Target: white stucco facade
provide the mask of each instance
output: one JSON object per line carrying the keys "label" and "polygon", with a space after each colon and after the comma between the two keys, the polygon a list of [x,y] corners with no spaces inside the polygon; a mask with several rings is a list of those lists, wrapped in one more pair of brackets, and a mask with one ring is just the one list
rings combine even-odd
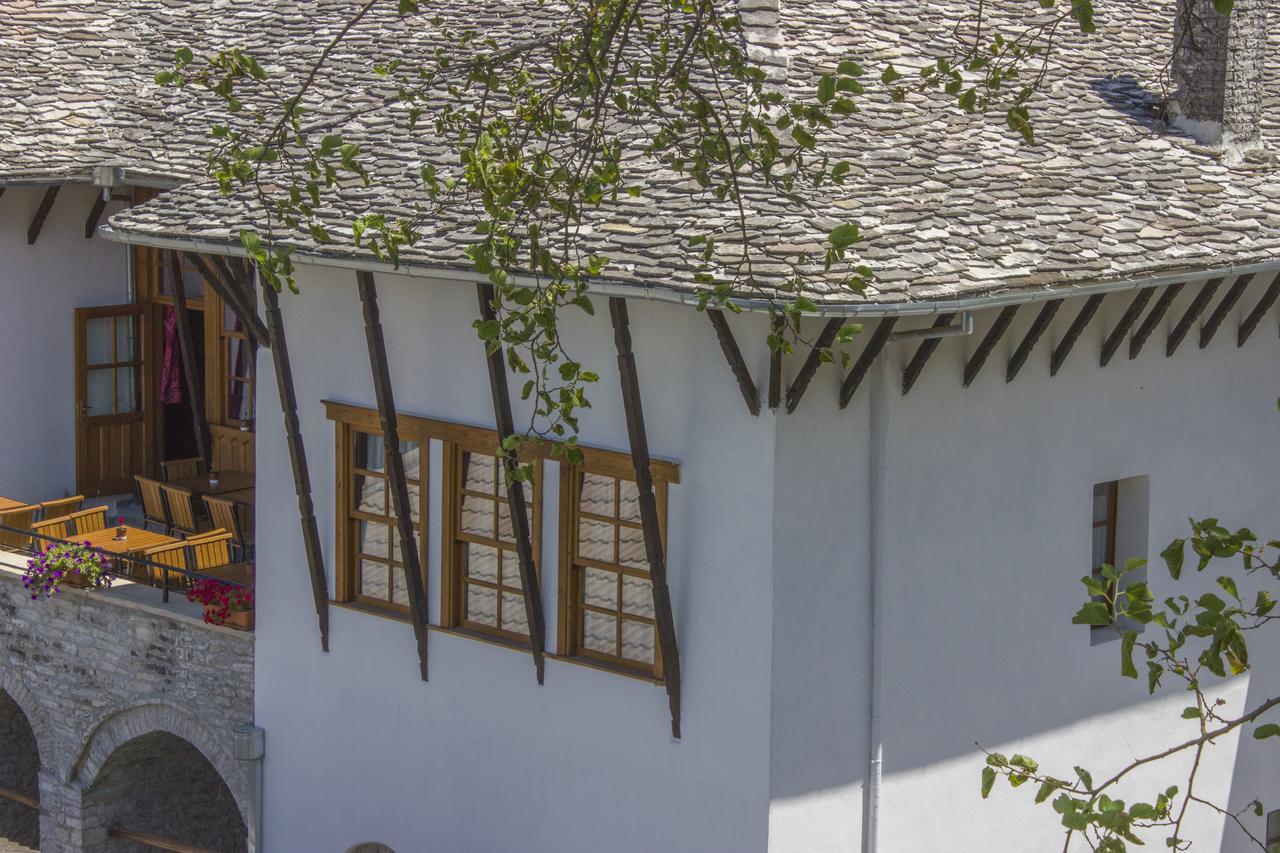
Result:
{"label": "white stucco facade", "polygon": [[[877,464],[884,473],[881,656],[884,769],[879,812],[879,850],[1039,850],[1062,845],[1055,813],[1031,804],[1031,793],[998,788],[986,804],[977,795],[983,748],[1025,752],[1065,774],[1078,762],[1101,774],[1172,741],[1186,697],[1119,678],[1117,643],[1091,643],[1089,629],[1070,625],[1089,568],[1092,485],[1145,476],[1150,529],[1125,532],[1124,543],[1145,541],[1150,558],[1185,529],[1186,517],[1212,515],[1265,532],[1277,527],[1276,323],[1273,310],[1243,350],[1236,347],[1234,313],[1206,350],[1191,336],[1167,359],[1164,338],[1198,288],[1189,286],[1139,357],[1098,369],[1098,349],[1130,297],[1111,296],[1057,377],[1048,378],[1048,354],[1083,303],[1070,299],[1018,378],[1006,385],[1003,365],[1038,309],[1025,308],[973,387],[961,388],[960,369],[995,316],[981,311],[974,336],[944,341],[910,395],[900,395],[899,377],[915,343],[892,344],[888,359],[883,455],[873,457],[869,405],[875,371],[846,411],[836,409],[837,369],[824,365],[796,413],[748,415],[707,321],[691,309],[634,299],[631,310],[651,451],[681,464],[681,483],[671,488],[668,551],[684,676],[684,738],[671,740],[664,692],[651,684],[552,659],[539,688],[528,654],[442,631],[430,635],[431,682],[421,683],[409,625],[334,605],[329,655],[320,652],[269,353],[259,359],[257,724],[268,730],[265,839],[272,850],[338,849],[374,840],[400,851],[860,851],[868,754],[870,473]],[[486,426],[494,423],[471,284],[378,275],[396,402],[403,412]],[[330,585],[334,583],[334,431],[321,400],[374,405],[359,301],[351,271],[303,266],[300,295],[282,298]],[[583,443],[627,449],[608,317],[569,321],[567,345],[602,378],[583,421]],[[1280,792],[1280,767],[1247,738],[1215,746],[1196,787],[1235,806]],[[548,470],[542,530],[543,590],[549,638],[555,637],[556,477]],[[440,621],[440,446],[433,444],[427,527],[432,623]],[[763,391],[765,318],[742,314],[731,321]],[[1189,824],[1203,849],[1245,850],[1242,838],[1203,813]],[[1172,591],[1162,565],[1150,570],[1157,599]],[[1260,276],[1235,313],[1251,309],[1270,276]],[[1242,677],[1227,693],[1238,706],[1253,687]],[[1275,672],[1255,671],[1252,685],[1275,684]]]}
{"label": "white stucco facade", "polygon": [[[0,493],[42,499],[56,498],[75,488],[74,308],[129,302],[126,247],[96,236],[86,239],[83,232],[98,188],[70,185],[62,187],[33,246],[27,243],[27,231],[45,193],[45,187],[8,187],[0,198],[0,353],[5,377],[5,405],[0,406],[0,432],[5,448],[0,457]],[[107,208],[107,215],[120,207],[114,203]]]}

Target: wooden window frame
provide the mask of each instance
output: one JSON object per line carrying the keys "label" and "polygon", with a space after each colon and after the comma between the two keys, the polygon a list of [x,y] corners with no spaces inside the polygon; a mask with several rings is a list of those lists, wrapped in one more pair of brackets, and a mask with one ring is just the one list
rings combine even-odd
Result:
{"label": "wooden window frame", "polygon": [[[476,453],[493,457],[500,442],[496,431],[472,428],[466,436],[438,437],[443,444],[441,582],[441,621],[443,627],[480,635],[528,648],[529,635],[501,629],[501,609],[497,612],[498,627],[466,620],[465,596],[469,582],[495,589],[501,599],[501,591],[516,592],[515,588],[502,585],[500,576],[496,584],[468,580],[465,575],[465,562],[461,554],[468,542],[503,549],[508,553],[502,559],[516,561],[515,545],[461,531],[462,497],[472,493],[462,488],[462,458],[464,453]],[[532,489],[526,492],[527,504],[531,509],[530,530],[536,577],[541,584],[542,458],[535,457]],[[503,490],[498,490],[493,497],[495,504],[495,531],[498,523],[497,514],[508,499]]]}
{"label": "wooden window frame", "polygon": [[[602,669],[661,681],[663,677],[661,647],[658,637],[656,617],[641,617],[629,614],[627,618],[652,625],[654,633],[654,659],[652,664],[603,653],[585,647],[582,638],[582,614],[588,611],[610,613],[619,620],[617,642],[621,646],[622,578],[630,576],[652,580],[649,572],[628,567],[617,562],[618,534],[614,537],[615,563],[604,563],[580,557],[578,553],[580,522],[583,518],[605,522],[616,527],[643,530],[642,523],[624,521],[618,514],[621,481],[634,482],[635,474],[630,457],[625,454],[596,450],[579,465],[561,462],[557,642],[558,656]],[[603,475],[613,479],[615,516],[611,518],[582,512],[580,507],[581,481],[583,474]],[[618,575],[617,609],[612,611],[588,605],[583,600],[585,568],[595,567]],[[668,488],[671,483],[678,483],[678,469],[668,463],[653,464],[654,494],[658,511],[660,536],[665,556],[667,550],[667,530]]]}
{"label": "wooden window frame", "polygon": [[[339,418],[335,420],[336,446],[335,541],[337,557],[335,572],[335,600],[339,603],[351,604],[377,612],[408,618],[409,604],[398,605],[389,598],[384,600],[364,595],[359,591],[359,525],[362,521],[383,524],[394,534],[396,517],[388,494],[385,499],[386,515],[380,517],[358,513],[352,506],[355,476],[370,475],[387,478],[387,471],[373,472],[354,466],[355,435],[360,433],[382,437],[381,424],[371,425],[366,418],[354,423]],[[421,571],[425,585],[427,574],[427,562],[430,472],[429,437],[401,428],[400,440],[416,442],[420,448],[417,476],[406,470],[406,476],[418,482],[419,518],[415,528]],[[387,558],[389,595],[394,588],[394,573],[393,552],[389,545]]]}
{"label": "wooden window frame", "polygon": [[[1106,516],[1102,521],[1092,520],[1093,513],[1091,508],[1091,531],[1100,528],[1106,528],[1106,539],[1104,547],[1104,558],[1102,562],[1115,567],[1115,555],[1117,532],[1118,506],[1118,491],[1119,481],[1110,481],[1094,485],[1093,499],[1099,497],[1099,489],[1104,488],[1107,501],[1107,511]],[[1091,575],[1096,578],[1101,576],[1101,564],[1092,566]],[[1115,592],[1115,582],[1108,583],[1108,594],[1114,598]],[[1091,559],[1092,557],[1092,541],[1091,543]]]}

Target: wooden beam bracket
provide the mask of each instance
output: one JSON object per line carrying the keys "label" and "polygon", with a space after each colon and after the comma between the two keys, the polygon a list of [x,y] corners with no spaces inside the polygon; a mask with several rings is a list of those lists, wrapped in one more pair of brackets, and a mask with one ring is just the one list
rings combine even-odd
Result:
{"label": "wooden beam bracket", "polygon": [[27,245],[33,245],[37,240],[54,203],[61,189],[60,185],[54,185],[47,188],[27,231]]}
{"label": "wooden beam bracket", "polygon": [[963,387],[968,387],[976,379],[991,353],[1008,329],[1019,310],[1020,306],[1016,304],[1005,307],[1001,310],[996,319],[965,366],[963,377]]}
{"label": "wooden beam bracket", "polygon": [[845,324],[845,318],[833,318],[824,325],[799,372],[788,389],[786,397],[786,411],[791,414],[798,406],[809,384],[821,363],[824,352],[832,346],[840,330]]}
{"label": "wooden beam bracket", "polygon": [[329,652],[329,593],[326,573],[315,514],[307,456],[297,411],[297,399],[278,294],[269,284],[264,283],[262,288],[267,327],[271,338],[271,348],[286,436],[292,467],[301,528],[323,651]]}
{"label": "wooden beam bracket", "polygon": [[1209,344],[1226,317],[1238,302],[1255,277],[1254,273],[1248,273],[1237,278],[1201,328],[1199,338],[1199,348],[1204,349]]}
{"label": "wooden beam bracket", "polygon": [[1123,342],[1125,337],[1154,295],[1154,288],[1145,288],[1139,292],[1121,317],[1116,327],[1105,339],[1100,358],[1100,367],[1106,367]]}
{"label": "wooden beam bracket", "polygon": [[1092,320],[1104,302],[1105,294],[1098,293],[1089,297],[1061,340],[1054,349],[1051,355],[1050,366],[1050,376],[1055,376],[1072,350],[1079,337]]}
{"label": "wooden beam bracket", "polygon": [[85,224],[84,237],[88,239],[93,237],[100,220],[108,201],[100,192],[96,196]]}
{"label": "wooden beam bracket", "polygon": [[411,620],[417,644],[422,681],[428,680],[428,646],[427,603],[419,556],[417,535],[413,526],[410,498],[398,431],[398,422],[374,278],[371,272],[359,271],[357,275],[358,288],[364,311],[367,346],[385,447],[387,472],[392,502],[396,515],[396,528],[400,539]]}
{"label": "wooden beam bracket", "polygon": [[681,682],[680,661],[663,544],[655,495],[636,363],[633,351],[626,300],[619,297],[611,297],[609,301],[620,375],[620,382],[636,484],[646,553],[649,563],[656,623],[671,717],[672,735],[678,739],[681,735]]}
{"label": "wooden beam bracket", "polygon": [[[942,339],[938,337],[933,337],[922,341],[904,371],[902,386],[902,395],[908,394],[918,379],[927,363],[940,344]],[[956,316],[955,312],[937,315],[932,328],[939,329],[949,326]]]}
{"label": "wooden beam bracket", "polygon": [[1237,340],[1237,346],[1242,347],[1257,327],[1262,319],[1275,303],[1280,294],[1280,274],[1278,274],[1268,287],[1259,301],[1242,323],[1238,331]]}
{"label": "wooden beam bracket", "polygon": [[1006,382],[1012,382],[1025,364],[1030,355],[1049,326],[1064,300],[1060,298],[1046,302],[1039,312],[1011,358],[1006,371]]}
{"label": "wooden beam bracket", "polygon": [[232,309],[251,341],[257,346],[270,348],[269,335],[252,302],[246,299],[241,283],[230,277],[226,276],[222,267],[216,263],[212,264],[204,257],[196,252],[188,255],[204,279],[223,301]]}
{"label": "wooden beam bracket", "polygon": [[722,310],[708,308],[706,313],[716,333],[719,343],[751,415],[756,416],[760,415],[760,402],[759,393],[749,369],[746,364],[734,335]]}
{"label": "wooden beam bracket", "polygon": [[[535,666],[537,682],[543,685],[545,668],[545,622],[538,576],[535,565],[528,508],[523,484],[515,476],[519,463],[513,454],[504,454],[501,460],[505,470],[505,479],[512,529],[515,541],[527,623],[529,627],[529,643]],[[497,348],[486,356],[493,406],[499,439],[502,443],[515,434],[513,414],[502,348]],[[481,318],[484,322],[496,322],[494,285],[481,282],[476,285]]]}
{"label": "wooden beam bracket", "polygon": [[1129,352],[1129,359],[1136,359],[1155,328],[1167,312],[1185,285],[1184,281],[1164,287],[1152,309],[1138,327],[1130,341]]}
{"label": "wooden beam bracket", "polygon": [[839,405],[842,410],[848,406],[869,369],[890,341],[893,330],[898,320],[897,316],[886,316],[880,320],[870,339],[842,383],[839,399]]}
{"label": "wooden beam bracket", "polygon": [[1224,279],[1220,277],[1207,281],[1201,288],[1189,306],[1170,333],[1166,347],[1166,358],[1173,355],[1195,322],[1208,306]]}

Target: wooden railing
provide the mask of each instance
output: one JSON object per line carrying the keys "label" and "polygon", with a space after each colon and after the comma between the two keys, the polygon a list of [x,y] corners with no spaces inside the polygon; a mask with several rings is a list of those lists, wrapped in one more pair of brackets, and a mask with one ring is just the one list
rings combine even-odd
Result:
{"label": "wooden railing", "polygon": [[160,837],[133,831],[118,827],[108,829],[109,838],[130,841],[142,844],[158,850],[169,851],[173,853],[218,853],[217,850],[195,846]]}

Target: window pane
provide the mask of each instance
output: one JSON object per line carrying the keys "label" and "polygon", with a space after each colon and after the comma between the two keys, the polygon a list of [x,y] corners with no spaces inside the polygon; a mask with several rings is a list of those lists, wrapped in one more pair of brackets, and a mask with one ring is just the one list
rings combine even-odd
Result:
{"label": "window pane", "polygon": [[354,432],[353,460],[355,467],[380,472],[384,470],[385,464],[384,440],[382,436],[360,432]]}
{"label": "window pane", "polygon": [[1107,538],[1108,528],[1104,526],[1093,528],[1092,552],[1093,562],[1093,567],[1096,568],[1102,564],[1108,562],[1107,547]]}
{"label": "window pane", "polygon": [[137,337],[135,333],[137,318],[130,316],[116,318],[115,327],[116,342],[115,361],[120,362],[137,361]]}
{"label": "window pane", "polygon": [[651,664],[654,659],[655,632],[653,626],[647,624],[624,619],[622,623],[622,657]]}
{"label": "window pane", "polygon": [[493,456],[475,453],[464,453],[464,489],[489,494],[495,494],[495,460]]}
{"label": "window pane", "polygon": [[614,562],[614,526],[610,524],[583,518],[579,524],[579,533],[578,552],[582,558],[606,562]]}
{"label": "window pane", "polygon": [[514,543],[515,539],[512,524],[510,508],[507,503],[503,502],[498,504],[498,520],[499,526],[498,533],[498,537],[501,541]]}
{"label": "window pane", "polygon": [[419,480],[421,457],[421,447],[419,443],[414,441],[402,440],[399,444],[407,481],[414,482]]}
{"label": "window pane", "polygon": [[651,618],[655,617],[652,596],[652,587],[649,581],[624,574],[622,582],[622,609],[626,612],[634,615]]}
{"label": "window pane", "polygon": [[386,480],[382,477],[358,474],[354,478],[354,506],[357,511],[378,515],[387,515],[386,492]]}
{"label": "window pane", "polygon": [[464,568],[468,576],[491,583],[498,583],[498,552],[496,548],[467,542],[463,553],[466,564]]}
{"label": "window pane", "polygon": [[617,573],[589,567],[584,570],[583,598],[585,604],[612,610],[617,608]]}
{"label": "window pane", "polygon": [[638,528],[624,527],[619,527],[619,552],[618,561],[623,565],[630,567],[647,570],[649,569],[642,530]]}
{"label": "window pane", "polygon": [[370,556],[386,559],[389,555],[389,547],[392,535],[391,529],[385,524],[363,521],[358,522],[359,530],[358,549],[360,553]]}
{"label": "window pane", "polygon": [[122,413],[135,412],[140,408],[139,389],[136,381],[137,367],[123,367],[116,370],[116,413]]}
{"label": "window pane", "polygon": [[360,560],[360,591],[362,595],[374,598],[386,600],[388,596],[388,565],[368,560]]}
{"label": "window pane", "polygon": [[1109,517],[1109,506],[1110,502],[1108,488],[1106,484],[1100,484],[1094,487],[1093,506],[1093,521],[1097,523],[1106,522]]}
{"label": "window pane", "polygon": [[86,393],[87,414],[92,416],[97,415],[110,415],[113,411],[113,369],[88,370],[86,378],[87,382]]}
{"label": "window pane", "polygon": [[497,595],[495,590],[472,584],[467,584],[466,620],[490,626],[497,627]]}
{"label": "window pane", "polygon": [[114,323],[112,317],[87,319],[86,324],[86,363],[91,365],[96,364],[108,364],[114,362],[112,344],[113,331]]}
{"label": "window pane", "polygon": [[460,521],[461,531],[465,533],[490,538],[494,536],[493,523],[493,516],[494,504],[492,500],[472,495],[464,495],[462,504]]}
{"label": "window pane", "polygon": [[392,598],[393,603],[404,606],[408,606],[409,600],[405,571],[404,567],[397,567],[392,569],[392,577],[393,581]]}
{"label": "window pane", "polygon": [[636,523],[640,523],[639,498],[638,488],[635,482],[622,479],[619,483],[619,519]]}
{"label": "window pane", "polygon": [[518,555],[513,550],[502,550],[502,584],[511,589],[522,590],[522,583],[520,573],[520,563]]}
{"label": "window pane", "polygon": [[231,421],[252,420],[252,386],[241,380],[231,379],[228,384],[227,417]]}
{"label": "window pane", "polygon": [[614,495],[614,488],[615,480],[611,477],[595,474],[587,473],[583,475],[581,490],[580,508],[583,512],[610,517],[615,516]]}
{"label": "window pane", "polygon": [[615,617],[588,611],[583,613],[583,646],[590,650],[611,655],[617,655],[617,626]]}
{"label": "window pane", "polygon": [[502,623],[501,627],[505,630],[521,634],[528,634],[528,627],[523,598],[519,593],[502,592]]}
{"label": "window pane", "polygon": [[245,379],[249,378],[249,352],[244,340],[237,338],[226,338],[227,354],[226,368],[228,377]]}

